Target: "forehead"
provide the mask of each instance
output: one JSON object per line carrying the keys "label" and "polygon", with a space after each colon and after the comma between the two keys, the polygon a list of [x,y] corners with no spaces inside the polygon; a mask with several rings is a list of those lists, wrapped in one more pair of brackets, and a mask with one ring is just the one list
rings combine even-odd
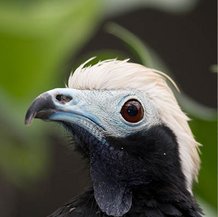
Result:
{"label": "forehead", "polygon": [[86,99],[86,101],[90,101],[93,103],[98,102],[102,102],[107,103],[112,101],[117,103],[120,102],[121,102],[126,99],[136,98],[137,99],[140,101],[145,101],[147,97],[146,98],[146,94],[144,91],[132,89],[128,90],[123,89],[117,90],[79,90],[75,89],[76,94],[81,97]]}
{"label": "forehead", "polygon": [[96,95],[94,96],[104,95],[110,97],[118,95],[120,96],[121,95],[140,95],[144,94],[144,91],[140,90],[132,89],[128,89],[127,91],[127,89],[107,90],[102,89],[98,90],[95,90],[91,89],[93,90],[86,89],[88,90],[84,89],[80,90],[81,89],[74,89],[75,91],[79,93],[79,92],[85,95],[85,94],[90,95]]}

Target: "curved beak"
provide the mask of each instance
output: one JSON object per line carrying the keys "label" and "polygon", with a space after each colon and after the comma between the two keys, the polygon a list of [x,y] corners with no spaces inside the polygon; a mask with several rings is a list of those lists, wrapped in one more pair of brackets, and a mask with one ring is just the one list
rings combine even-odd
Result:
{"label": "curved beak", "polygon": [[25,118],[25,123],[26,125],[30,125],[34,117],[35,118],[44,119],[44,120],[49,118],[49,116],[55,112],[56,108],[55,104],[53,102],[51,95],[47,93],[43,93],[45,94],[42,94],[35,99],[27,111]]}
{"label": "curved beak", "polygon": [[69,111],[74,112],[75,108],[71,109],[71,105],[69,109],[69,105],[70,103],[73,98],[72,96],[74,92],[70,89],[64,88],[56,88],[58,89],[51,90],[40,95],[33,101],[31,105],[27,111],[25,118],[25,124],[27,125],[31,124],[31,123],[34,118],[38,118],[44,120],[48,120],[51,118],[52,114],[59,112],[65,112]]}
{"label": "curved beak", "polygon": [[[57,88],[41,94],[34,100],[27,111],[25,118],[25,124],[27,125],[31,124],[31,123],[34,118],[38,118],[43,120],[60,121],[67,122],[73,124],[78,124],[78,121],[83,120],[88,120],[101,127],[101,122],[98,118],[90,109],[90,105],[85,102],[84,98],[84,94],[81,91],[67,88]],[[87,97],[89,96],[85,95]]]}
{"label": "curved beak", "polygon": [[66,88],[58,89],[51,90],[40,95],[35,99],[27,111],[25,118],[25,124],[31,124],[32,120],[35,118],[54,121],[61,122],[69,129],[73,136],[77,137],[84,152],[90,156],[90,174],[92,179],[95,199],[101,209],[109,215],[117,216],[121,216],[127,212],[130,208],[132,203],[132,196],[126,185],[122,185],[109,178],[107,174],[111,174],[106,171],[113,169],[109,166],[115,165],[111,162],[114,162],[118,155],[112,155],[113,151],[107,140],[107,131],[101,117],[98,117],[100,110],[96,109],[95,102],[90,102],[90,96],[95,96],[92,91],[86,91]]}

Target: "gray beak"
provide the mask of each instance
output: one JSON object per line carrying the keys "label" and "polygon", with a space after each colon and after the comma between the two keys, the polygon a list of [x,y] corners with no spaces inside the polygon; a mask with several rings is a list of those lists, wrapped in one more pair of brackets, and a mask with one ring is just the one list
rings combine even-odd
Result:
{"label": "gray beak", "polygon": [[25,118],[25,124],[27,125],[31,124],[33,118],[37,118],[45,120],[49,118],[49,116],[55,112],[56,111],[56,107],[53,102],[51,95],[50,95],[47,93],[43,93],[35,99],[27,111]]}

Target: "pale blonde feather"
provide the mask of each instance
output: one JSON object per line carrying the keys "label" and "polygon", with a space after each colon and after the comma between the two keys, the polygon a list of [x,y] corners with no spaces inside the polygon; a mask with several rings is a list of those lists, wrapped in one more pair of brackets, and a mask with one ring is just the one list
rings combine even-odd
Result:
{"label": "pale blonde feather", "polygon": [[167,79],[177,88],[175,82],[167,75],[162,72],[134,63],[128,62],[128,60],[119,60],[113,59],[102,61],[92,66],[84,67],[91,59],[90,59],[76,69],[69,78],[68,85],[71,88],[78,89],[101,90],[136,89],[144,91],[156,107],[162,122],[168,126],[175,134],[177,138],[179,146],[179,149],[183,172],[186,176],[187,186],[191,193],[193,178],[197,179],[200,162],[198,151],[198,147],[199,143],[195,140],[188,124],[189,119],[179,106],[172,91],[167,84],[166,79]]}

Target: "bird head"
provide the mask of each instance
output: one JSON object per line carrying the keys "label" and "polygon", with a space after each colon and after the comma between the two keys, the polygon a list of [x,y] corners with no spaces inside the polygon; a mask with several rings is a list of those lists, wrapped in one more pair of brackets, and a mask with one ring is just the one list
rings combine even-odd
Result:
{"label": "bird head", "polygon": [[152,182],[166,185],[182,185],[191,193],[193,180],[197,177],[199,166],[198,144],[195,140],[188,125],[188,118],[181,110],[171,90],[167,84],[167,79],[174,83],[168,76],[161,72],[138,64],[128,62],[128,60],[121,61],[117,60],[106,60],[91,66],[86,67],[87,61],[74,71],[69,78],[68,87],[54,89],[41,94],[33,102],[27,112],[25,120],[26,124],[30,124],[33,118],[39,118],[45,120],[54,121],[62,124],[76,140],[80,149],[90,161],[90,174],[93,186],[95,199],[100,209],[108,215],[121,216],[128,212],[132,206],[133,190],[139,186],[152,186]]}

